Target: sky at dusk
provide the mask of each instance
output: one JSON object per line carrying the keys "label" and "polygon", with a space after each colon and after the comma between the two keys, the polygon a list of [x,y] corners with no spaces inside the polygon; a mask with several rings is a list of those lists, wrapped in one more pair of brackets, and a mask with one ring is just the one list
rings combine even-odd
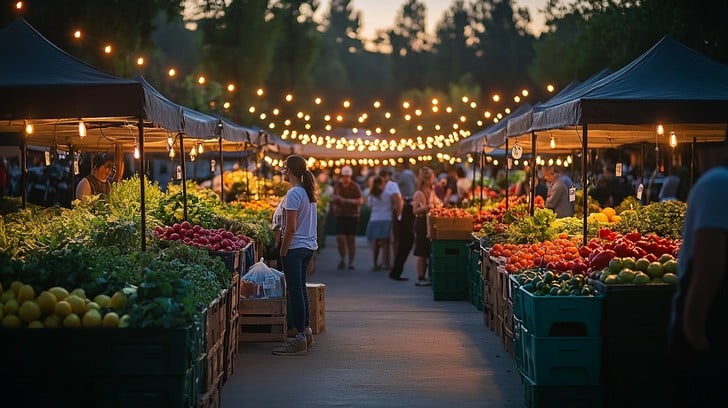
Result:
{"label": "sky at dusk", "polygon": [[[361,33],[364,38],[371,39],[375,37],[378,30],[391,27],[405,0],[352,0],[351,4],[355,10],[361,11],[362,19],[362,28]],[[445,11],[450,7],[454,0],[423,0],[427,13],[426,23],[428,32],[434,35],[434,28],[440,20]],[[543,15],[538,10],[543,8],[548,0],[515,0],[514,4],[519,7],[527,7],[530,11],[532,23],[532,32],[538,35],[542,30],[544,22]],[[327,14],[329,7],[329,0],[321,0],[319,11]]]}

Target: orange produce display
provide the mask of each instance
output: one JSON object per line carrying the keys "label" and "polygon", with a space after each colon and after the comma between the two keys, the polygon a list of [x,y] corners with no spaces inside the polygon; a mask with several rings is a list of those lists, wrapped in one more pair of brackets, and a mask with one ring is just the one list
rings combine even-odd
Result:
{"label": "orange produce display", "polygon": [[557,239],[534,244],[495,244],[490,251],[490,256],[497,257],[506,257],[505,270],[510,273],[516,273],[525,269],[542,267],[561,272],[569,272],[575,274],[585,274],[587,270],[587,262],[579,253],[579,239],[569,239],[566,234],[562,232]]}

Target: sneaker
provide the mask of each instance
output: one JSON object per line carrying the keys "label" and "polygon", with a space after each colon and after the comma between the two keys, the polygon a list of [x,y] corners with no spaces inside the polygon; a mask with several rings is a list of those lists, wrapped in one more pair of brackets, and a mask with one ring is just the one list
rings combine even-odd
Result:
{"label": "sneaker", "polygon": [[340,271],[341,270],[345,269],[346,265],[342,260],[338,265],[337,267]]}
{"label": "sneaker", "polygon": [[281,346],[280,346],[272,351],[272,355],[303,355],[307,354],[307,343],[306,339],[300,339],[297,337],[287,339]]}
{"label": "sneaker", "polygon": [[389,278],[396,281],[407,281],[408,279],[409,278],[399,276],[389,275]]}
{"label": "sneaker", "polygon": [[431,281],[430,281],[423,279],[419,279],[415,282],[415,286],[430,286],[432,285]]}
{"label": "sneaker", "polygon": [[315,338],[314,340],[312,329],[308,326],[305,330],[305,334],[307,346],[307,349],[311,349],[315,344]]}

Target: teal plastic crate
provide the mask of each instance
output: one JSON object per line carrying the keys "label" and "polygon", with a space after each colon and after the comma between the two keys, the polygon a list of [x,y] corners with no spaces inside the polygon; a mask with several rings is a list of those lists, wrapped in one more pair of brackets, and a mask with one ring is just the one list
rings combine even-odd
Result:
{"label": "teal plastic crate", "polygon": [[94,406],[113,408],[140,407],[194,407],[197,395],[193,393],[195,369],[190,367],[185,374],[173,376],[132,376],[110,377],[100,376],[93,379],[92,387],[94,399]]}
{"label": "teal plastic crate", "polygon": [[602,370],[602,383],[610,390],[650,389],[664,385],[667,379],[668,343],[667,335],[661,336],[645,336],[603,337],[602,353],[603,357]]}
{"label": "teal plastic crate", "polygon": [[431,260],[432,286],[433,290],[434,300],[467,300],[468,288],[468,277],[466,271],[466,266],[467,258],[462,256],[458,257],[444,256],[436,256],[432,255]]}
{"label": "teal plastic crate", "polygon": [[522,321],[528,331],[535,336],[588,336],[592,337],[601,335],[601,328],[602,308],[604,296],[600,293],[590,296],[536,296],[521,287],[518,290],[521,296],[522,304]]}
{"label": "teal plastic crate", "polygon": [[521,332],[522,354],[522,372],[537,384],[542,385],[590,385],[601,384],[601,357],[602,337],[539,337],[522,328]]}
{"label": "teal plastic crate", "polygon": [[431,240],[431,255],[438,257],[448,256],[449,257],[457,257],[467,259],[469,251],[468,245],[470,241],[464,240]]}
{"label": "teal plastic crate", "polygon": [[676,287],[670,284],[648,284],[644,285],[622,284],[606,285],[600,282],[595,282],[595,286],[604,296],[604,304],[602,318],[602,332],[604,336],[629,336],[646,337],[662,335],[668,331],[672,307],[672,303]]}
{"label": "teal plastic crate", "polygon": [[517,369],[519,373],[524,374],[523,369],[523,339],[522,328],[520,320],[514,317],[514,357],[516,364]]}
{"label": "teal plastic crate", "polygon": [[523,304],[522,295],[519,289],[521,285],[518,281],[516,275],[509,275],[509,283],[511,287],[512,300],[513,306],[513,310],[512,310],[514,318],[523,319]]}
{"label": "teal plastic crate", "polygon": [[603,407],[603,393],[601,385],[573,386],[561,386],[539,385],[525,375],[523,379],[524,387],[524,401],[526,407],[535,408],[599,408]]}

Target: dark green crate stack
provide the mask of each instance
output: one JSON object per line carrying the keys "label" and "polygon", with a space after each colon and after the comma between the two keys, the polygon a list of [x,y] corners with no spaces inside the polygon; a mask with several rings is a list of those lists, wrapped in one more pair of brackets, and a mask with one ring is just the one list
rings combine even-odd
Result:
{"label": "dark green crate stack", "polygon": [[607,406],[658,406],[668,402],[662,400],[664,392],[645,392],[645,390],[663,390],[665,385],[666,361],[670,316],[675,287],[669,284],[658,284],[636,285],[630,284],[608,285],[596,283],[597,288],[604,294],[604,305],[602,317],[603,347],[602,385],[610,391],[605,396]]}
{"label": "dark green crate stack", "polygon": [[473,306],[475,306],[479,311],[483,311],[484,300],[483,297],[484,284],[481,271],[482,253],[480,247],[479,241],[470,242],[468,246],[469,250],[468,255],[468,294],[467,298]]}
{"label": "dark green crate stack", "polygon": [[517,294],[513,294],[514,327],[520,328],[518,334],[514,334],[514,348],[519,354],[515,359],[523,377],[524,387],[524,398],[527,407],[602,407],[604,402],[601,383],[601,351],[602,347],[601,324],[603,296],[536,296],[511,281],[512,288],[517,286]]}
{"label": "dark green crate stack", "polygon": [[38,406],[65,405],[70,401],[79,406],[118,407],[193,407],[200,390],[204,367],[200,363],[204,334],[199,326],[176,329],[115,329],[101,328],[32,330],[0,329],[0,346],[5,350],[28,350],[22,353],[4,353],[3,362],[14,369],[0,371],[0,380],[5,388],[22,395],[24,406]]}
{"label": "dark green crate stack", "polygon": [[459,300],[467,300],[469,280],[468,275],[469,250],[468,246],[469,240],[433,240],[430,261],[433,295],[435,301]]}

